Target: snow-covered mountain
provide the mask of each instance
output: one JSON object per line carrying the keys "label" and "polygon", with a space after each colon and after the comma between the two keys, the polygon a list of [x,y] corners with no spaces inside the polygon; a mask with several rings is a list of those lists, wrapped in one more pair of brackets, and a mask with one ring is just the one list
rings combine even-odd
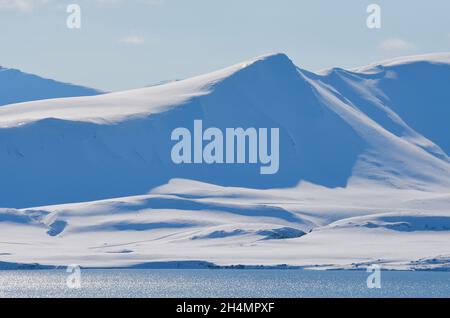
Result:
{"label": "snow-covered mountain", "polygon": [[[349,266],[353,263],[382,262],[401,268],[448,266],[445,244],[450,238],[450,158],[450,93],[447,89],[450,78],[450,53],[397,59],[353,70],[333,69],[316,74],[299,68],[283,53],[261,57],[203,76],[136,90],[93,96],[37,101],[0,107],[0,206],[8,209],[0,210],[0,261],[51,264],[82,263],[89,266],[127,266],[158,261],[202,260],[222,264],[273,264]],[[175,165],[171,159],[171,132],[178,127],[193,128],[193,120],[202,120],[205,127],[280,128],[280,169],[276,175],[261,175],[256,165]],[[424,260],[439,256],[439,265]],[[370,241],[373,250],[366,249]]]}
{"label": "snow-covered mountain", "polygon": [[81,86],[65,83],[43,78],[35,75],[22,72],[16,69],[4,68],[0,66],[0,106],[9,104],[56,98],[83,96],[91,96],[101,94],[101,92],[97,90]]}
{"label": "snow-covered mountain", "polygon": [[[8,169],[4,171],[0,183],[5,195],[0,198],[0,207],[22,207],[87,201],[142,194],[175,178],[191,179],[226,186],[260,188],[291,187],[303,181],[330,187],[343,187],[353,180],[362,179],[403,188],[448,187],[450,183],[449,160],[446,153],[449,126],[439,121],[425,125],[419,109],[425,107],[439,113],[439,118],[444,118],[449,109],[434,102],[438,90],[444,99],[450,100],[450,93],[440,87],[442,74],[450,73],[450,66],[429,63],[429,68],[436,68],[436,84],[432,89],[427,76],[425,91],[405,91],[405,95],[429,94],[432,104],[415,104],[400,106],[392,100],[399,95],[399,89],[390,89],[397,93],[393,98],[381,89],[392,84],[392,78],[396,78],[399,86],[406,72],[406,86],[411,86],[410,70],[419,67],[418,74],[424,73],[422,63],[394,65],[380,71],[376,68],[360,74],[335,69],[324,75],[318,75],[299,69],[284,55],[273,55],[260,58],[214,73],[187,80],[144,89],[96,96],[33,102],[7,106],[0,109],[0,136],[3,146],[0,159]],[[277,175],[261,176],[258,168],[245,165],[175,165],[171,159],[171,132],[178,127],[192,127],[195,119],[202,119],[205,127],[216,127],[224,129],[228,127],[280,127],[280,169]],[[394,111],[393,107],[409,110],[412,118],[421,118],[407,122]],[[432,141],[425,136],[436,137]]]}

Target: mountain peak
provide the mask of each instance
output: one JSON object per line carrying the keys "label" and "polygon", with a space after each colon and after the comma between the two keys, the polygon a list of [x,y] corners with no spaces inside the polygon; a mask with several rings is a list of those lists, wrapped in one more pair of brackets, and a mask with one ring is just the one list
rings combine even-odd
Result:
{"label": "mountain peak", "polygon": [[276,61],[276,60],[280,61],[282,60],[291,62],[290,58],[284,53],[280,52],[276,52],[278,53],[271,53],[262,55],[256,58],[256,59],[261,60],[272,61]]}
{"label": "mountain peak", "polygon": [[270,54],[262,55],[242,63],[243,67],[248,67],[254,64],[256,64],[268,66],[275,66],[279,67],[282,66],[295,67],[294,63],[292,61],[286,54],[282,53],[272,53]]}
{"label": "mountain peak", "polygon": [[366,72],[371,71],[375,69],[382,69],[386,67],[392,67],[404,65],[421,63],[442,64],[450,64],[450,52],[443,52],[439,53],[431,53],[415,55],[405,56],[398,57],[380,61],[374,62],[367,65],[351,69],[351,71],[358,72]]}

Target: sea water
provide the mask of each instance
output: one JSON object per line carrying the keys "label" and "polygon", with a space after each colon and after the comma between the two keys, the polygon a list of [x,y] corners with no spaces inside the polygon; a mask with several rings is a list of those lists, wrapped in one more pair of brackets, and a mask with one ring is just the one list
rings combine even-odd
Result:
{"label": "sea water", "polygon": [[367,278],[369,274],[363,271],[323,271],[289,270],[184,270],[81,270],[81,289],[68,289],[67,280],[69,274],[61,270],[21,271],[0,271],[0,297],[158,297],[169,298],[178,297],[197,298],[220,297],[233,298],[254,297],[258,298],[275,297],[403,297],[450,297],[450,272],[381,272],[381,289],[368,289]]}

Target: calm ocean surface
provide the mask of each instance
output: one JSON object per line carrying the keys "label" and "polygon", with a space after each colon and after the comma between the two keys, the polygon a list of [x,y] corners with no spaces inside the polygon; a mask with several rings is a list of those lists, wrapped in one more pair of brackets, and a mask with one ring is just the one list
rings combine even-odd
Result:
{"label": "calm ocean surface", "polygon": [[191,298],[224,297],[337,297],[450,297],[450,272],[382,272],[382,289],[367,289],[366,281],[369,274],[363,271],[325,271],[281,270],[202,270],[83,270],[81,274],[81,289],[75,290],[67,288],[66,280],[69,274],[62,270],[40,271],[0,271],[0,297],[186,297]]}

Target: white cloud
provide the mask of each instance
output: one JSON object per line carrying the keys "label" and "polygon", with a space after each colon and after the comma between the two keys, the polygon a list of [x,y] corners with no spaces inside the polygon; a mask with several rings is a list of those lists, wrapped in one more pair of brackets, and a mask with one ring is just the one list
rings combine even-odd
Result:
{"label": "white cloud", "polygon": [[[162,5],[164,2],[164,0],[134,0],[138,3],[141,3],[151,5]],[[129,2],[129,0],[126,1],[122,0],[95,0],[99,3],[106,4],[113,4],[120,3]]]}
{"label": "white cloud", "polygon": [[28,12],[32,11],[35,6],[40,5],[46,4],[50,1],[48,0],[0,0],[0,10],[14,10],[24,12]]}
{"label": "white cloud", "polygon": [[[28,12],[32,11],[35,7],[47,4],[53,0],[0,0],[0,10],[10,10],[24,12]],[[135,2],[148,5],[162,5],[165,0],[134,0]],[[98,3],[103,4],[127,4],[130,0],[124,1],[126,0],[94,0]],[[89,0],[87,1],[93,1]]]}
{"label": "white cloud", "polygon": [[379,46],[380,49],[388,51],[397,50],[407,50],[413,48],[413,44],[407,41],[400,38],[388,38],[381,42]]}
{"label": "white cloud", "polygon": [[145,39],[143,36],[137,35],[126,35],[128,36],[121,37],[119,40],[121,43],[135,45],[141,45],[145,43]]}

